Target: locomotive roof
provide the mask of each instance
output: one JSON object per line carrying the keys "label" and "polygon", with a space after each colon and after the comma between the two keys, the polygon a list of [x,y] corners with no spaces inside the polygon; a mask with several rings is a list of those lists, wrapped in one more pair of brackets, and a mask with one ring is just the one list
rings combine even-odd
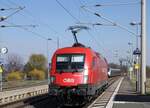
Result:
{"label": "locomotive roof", "polygon": [[61,52],[66,52],[67,51],[68,53],[69,49],[71,52],[74,48],[75,49],[80,52],[81,51],[88,51],[92,52],[96,54],[96,56],[102,57],[100,53],[96,52],[92,49],[89,47],[87,47],[83,46],[85,47],[81,46],[74,46],[70,47],[66,47],[58,49],[56,52],[61,53],[59,52],[63,53]]}
{"label": "locomotive roof", "polygon": [[91,51],[97,55],[95,56],[97,56],[101,57],[105,59],[99,52],[95,52],[94,50],[89,47],[87,47],[84,45],[80,43],[75,43],[70,47],[66,47],[58,49],[57,51],[68,49],[76,48],[79,49],[87,50],[87,49]]}
{"label": "locomotive roof", "polygon": [[74,47],[70,46],[72,47],[64,47],[57,50],[59,50],[72,49],[86,49],[93,50],[91,48],[87,47],[76,47],[78,46]]}
{"label": "locomotive roof", "polygon": [[75,43],[70,47],[66,47],[58,49],[58,50],[62,50],[70,48],[74,48],[87,49],[92,49],[90,47],[86,47],[86,46],[80,43]]}
{"label": "locomotive roof", "polygon": [[75,43],[71,46],[74,47],[86,47],[86,46],[80,43]]}

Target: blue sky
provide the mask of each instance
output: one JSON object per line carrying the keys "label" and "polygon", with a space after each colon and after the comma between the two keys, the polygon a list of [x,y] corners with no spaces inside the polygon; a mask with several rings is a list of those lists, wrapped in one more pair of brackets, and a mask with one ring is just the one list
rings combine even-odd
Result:
{"label": "blue sky", "polygon": [[[14,53],[19,55],[23,58],[25,62],[27,61],[29,56],[34,53],[41,54],[41,53],[46,55],[47,51],[46,44],[47,46],[47,38],[51,38],[52,40],[48,42],[49,48],[48,49],[50,59],[52,55],[57,48],[57,37],[60,41],[60,47],[71,46],[73,42],[73,40],[71,32],[67,30],[68,27],[76,24],[78,22],[70,16],[55,0],[0,0],[0,8],[14,8],[20,6],[25,6],[25,9],[24,9],[6,20],[5,22],[0,22],[0,25],[11,25],[7,23],[12,23],[18,25],[38,25],[34,28],[30,27],[26,27],[28,31],[20,28],[13,27],[1,28],[0,31],[0,46],[2,47],[4,46],[9,48],[9,54]],[[88,23],[97,23],[95,22],[104,23],[108,23],[101,19],[82,9],[81,8],[82,5],[90,6],[88,8],[103,15],[112,20],[125,26],[132,31],[136,33],[136,28],[128,24],[133,21],[140,22],[140,4],[135,5],[121,6],[107,6],[96,8],[90,5],[101,4],[122,3],[141,1],[139,0],[128,0],[124,1],[120,0],[78,0],[58,0],[69,12],[81,22]],[[85,45],[90,47],[99,52],[108,59],[109,62],[113,62],[118,63],[119,58],[125,58],[128,56],[127,51],[131,49],[128,44],[128,42],[132,42],[135,49],[135,43],[136,37],[133,35],[117,27],[107,26],[98,26],[92,27],[94,26],[87,25],[91,29],[87,31],[82,30],[78,35],[78,40]],[[150,10],[150,1],[147,0],[147,60],[147,64],[150,65],[150,36],[149,38],[150,32],[149,28],[150,22],[149,23],[150,14],[148,10]],[[1,16],[6,16],[14,12],[14,10],[5,11],[0,13]],[[118,57],[114,57],[115,53],[115,50],[118,50]]]}

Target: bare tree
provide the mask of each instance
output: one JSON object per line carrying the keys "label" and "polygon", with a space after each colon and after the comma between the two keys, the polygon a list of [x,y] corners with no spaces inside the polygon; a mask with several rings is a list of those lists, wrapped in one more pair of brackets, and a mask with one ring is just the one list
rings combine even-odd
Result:
{"label": "bare tree", "polygon": [[6,60],[7,66],[7,70],[6,68],[7,72],[16,71],[21,71],[23,68],[23,60],[19,55],[15,54],[9,54],[8,56],[7,54]]}

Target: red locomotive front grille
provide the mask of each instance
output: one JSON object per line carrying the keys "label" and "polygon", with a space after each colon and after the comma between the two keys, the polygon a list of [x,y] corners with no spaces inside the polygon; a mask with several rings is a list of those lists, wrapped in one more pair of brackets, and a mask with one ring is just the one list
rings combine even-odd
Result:
{"label": "red locomotive front grille", "polygon": [[77,86],[78,84],[82,84],[83,80],[83,76],[82,72],[78,73],[65,73],[57,74],[56,77],[56,82],[55,80],[56,84],[57,84],[61,86]]}

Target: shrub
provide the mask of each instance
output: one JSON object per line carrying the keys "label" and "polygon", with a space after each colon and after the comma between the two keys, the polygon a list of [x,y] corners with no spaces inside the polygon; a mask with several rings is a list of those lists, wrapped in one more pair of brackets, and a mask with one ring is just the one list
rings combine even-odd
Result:
{"label": "shrub", "polygon": [[150,78],[150,66],[147,66],[146,69],[146,74],[147,78]]}
{"label": "shrub", "polygon": [[13,81],[18,80],[22,80],[23,76],[23,73],[19,71],[14,71],[16,72],[12,72],[8,74],[6,79],[8,80],[6,81]]}
{"label": "shrub", "polygon": [[30,71],[28,75],[33,79],[38,80],[44,80],[45,79],[45,75],[44,71],[39,70],[35,69],[31,70],[33,71]]}

